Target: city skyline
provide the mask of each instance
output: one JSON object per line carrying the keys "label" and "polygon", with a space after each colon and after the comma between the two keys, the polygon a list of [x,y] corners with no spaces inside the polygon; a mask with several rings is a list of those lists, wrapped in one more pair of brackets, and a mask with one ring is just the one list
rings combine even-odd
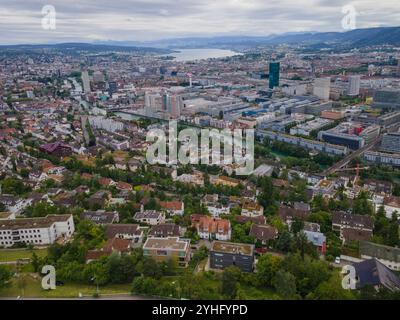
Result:
{"label": "city skyline", "polygon": [[[397,1],[391,0],[380,1],[378,6],[375,1],[366,0],[360,1],[337,1],[315,0],[302,2],[290,0],[265,2],[261,0],[245,1],[240,0],[220,1],[177,1],[173,2],[161,0],[148,1],[126,0],[111,3],[105,2],[79,1],[66,4],[61,1],[53,1],[49,3],[33,0],[26,1],[22,4],[7,0],[0,4],[1,29],[0,44],[26,44],[70,42],[117,41],[151,41],[163,39],[189,37],[232,36],[263,36],[293,32],[308,32],[347,31],[342,24],[342,20],[350,11],[342,11],[345,6],[353,6],[356,12],[355,29],[390,26],[396,26],[400,20],[400,13],[394,10]],[[45,15],[41,10],[45,5],[54,7],[56,11],[56,20],[55,29],[43,29],[42,20]]]}

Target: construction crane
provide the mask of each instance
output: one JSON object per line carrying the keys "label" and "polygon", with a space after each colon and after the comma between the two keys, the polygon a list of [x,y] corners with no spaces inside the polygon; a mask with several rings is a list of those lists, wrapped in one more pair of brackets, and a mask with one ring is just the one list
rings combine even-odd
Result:
{"label": "construction crane", "polygon": [[371,168],[369,166],[361,167],[360,167],[358,163],[357,166],[352,168],[335,169],[334,172],[336,172],[351,171],[356,170],[356,175],[353,181],[353,185],[358,181],[359,175],[359,171],[362,170],[366,170]]}

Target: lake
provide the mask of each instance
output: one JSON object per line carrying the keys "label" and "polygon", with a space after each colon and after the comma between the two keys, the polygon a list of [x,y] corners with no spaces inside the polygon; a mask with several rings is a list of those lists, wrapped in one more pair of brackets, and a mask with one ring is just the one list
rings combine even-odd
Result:
{"label": "lake", "polygon": [[174,61],[192,61],[205,59],[216,58],[220,58],[229,57],[237,55],[242,55],[242,53],[235,52],[230,50],[220,49],[204,49],[172,49],[179,52],[176,52],[164,55],[162,56],[171,56],[175,57]]}

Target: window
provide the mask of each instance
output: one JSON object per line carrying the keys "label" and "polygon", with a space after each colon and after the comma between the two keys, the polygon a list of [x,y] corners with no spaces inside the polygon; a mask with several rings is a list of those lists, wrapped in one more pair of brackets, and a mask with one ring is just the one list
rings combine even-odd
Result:
{"label": "window", "polygon": [[168,255],[168,252],[165,250],[157,250],[157,253],[155,253],[159,256],[164,256]]}

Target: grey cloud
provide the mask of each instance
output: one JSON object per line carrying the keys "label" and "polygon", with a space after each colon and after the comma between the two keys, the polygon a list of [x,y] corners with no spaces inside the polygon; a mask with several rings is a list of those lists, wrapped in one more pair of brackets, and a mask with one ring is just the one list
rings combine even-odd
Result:
{"label": "grey cloud", "polygon": [[[79,0],[64,1],[60,0],[28,0],[24,1],[0,0],[0,43],[22,43],[76,41],[90,41],[94,39],[129,40],[153,40],[159,38],[188,36],[233,35],[237,34],[258,35],[296,31],[341,31],[342,5],[353,4],[359,14],[357,21],[359,27],[365,27],[381,25],[398,25],[400,15],[398,0],[360,0],[356,1],[336,0],[118,0]],[[54,5],[57,11],[57,30],[42,30],[41,25],[41,9],[44,4]]]}

